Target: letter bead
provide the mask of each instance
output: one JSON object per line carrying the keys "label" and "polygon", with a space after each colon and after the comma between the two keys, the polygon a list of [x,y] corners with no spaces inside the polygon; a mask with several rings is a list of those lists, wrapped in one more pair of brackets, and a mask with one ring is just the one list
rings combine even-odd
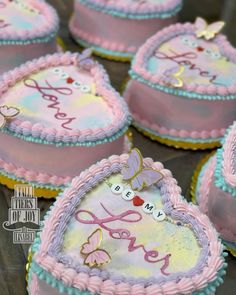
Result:
{"label": "letter bead", "polygon": [[82,85],[82,83],[78,81],[74,81],[72,84],[73,87],[79,89]]}
{"label": "letter bead", "polygon": [[117,195],[122,193],[123,191],[123,185],[121,184],[113,184],[111,187],[111,189],[112,193],[117,194]]}
{"label": "letter bead", "polygon": [[52,72],[56,74],[61,74],[62,72],[63,71],[59,68],[56,68],[52,69]]}
{"label": "letter bead", "polygon": [[69,74],[64,72],[60,73],[60,78],[63,79],[68,79],[69,78]]}
{"label": "letter bead", "polygon": [[155,209],[155,204],[151,202],[145,202],[142,206],[143,211],[148,214],[154,213],[153,212]]}
{"label": "letter bead", "polygon": [[91,90],[91,89],[89,85],[83,85],[82,87],[81,85],[81,90],[80,88],[81,92],[85,93],[89,93]]}
{"label": "letter bead", "polygon": [[157,209],[155,210],[154,210],[152,214],[154,219],[157,221],[161,222],[161,221],[165,220],[166,216],[165,212],[161,209]]}
{"label": "letter bead", "polygon": [[133,191],[129,189],[125,189],[122,193],[122,198],[125,200],[129,201],[133,199],[135,194],[134,193]]}

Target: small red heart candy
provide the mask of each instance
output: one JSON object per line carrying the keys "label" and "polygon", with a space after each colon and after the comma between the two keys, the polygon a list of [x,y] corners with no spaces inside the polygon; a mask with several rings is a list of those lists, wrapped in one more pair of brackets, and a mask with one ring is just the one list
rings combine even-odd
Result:
{"label": "small red heart candy", "polygon": [[73,79],[69,77],[67,80],[68,85],[69,84],[71,84],[75,81]]}
{"label": "small red heart candy", "polygon": [[135,196],[133,199],[133,205],[136,206],[142,206],[144,204],[144,200],[139,197],[140,196]]}

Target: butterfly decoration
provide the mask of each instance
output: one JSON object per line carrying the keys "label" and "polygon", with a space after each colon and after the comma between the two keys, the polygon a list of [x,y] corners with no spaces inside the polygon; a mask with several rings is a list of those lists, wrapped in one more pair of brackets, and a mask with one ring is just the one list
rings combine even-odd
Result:
{"label": "butterfly decoration", "polygon": [[203,19],[199,17],[197,17],[195,24],[197,31],[196,29],[196,34],[197,38],[204,38],[207,40],[213,39],[215,36],[215,35],[219,33],[224,26],[226,24],[222,21],[215,22],[211,24],[209,24]]}
{"label": "butterfly decoration", "polygon": [[85,255],[84,264],[90,267],[99,267],[111,261],[111,257],[110,256],[105,250],[101,249],[100,250],[100,246],[102,241],[102,231],[99,227],[89,236],[87,242],[82,245],[81,250],[81,254]]}
{"label": "butterfly decoration", "polygon": [[91,68],[94,64],[94,60],[90,58],[92,54],[92,49],[90,48],[86,49],[82,52],[82,53],[78,55],[77,62],[77,66],[80,67],[81,67],[86,70],[90,70]]}
{"label": "butterfly decoration", "polygon": [[0,129],[4,128],[5,125],[7,121],[7,119],[15,118],[13,117],[17,116],[20,112],[21,111],[17,108],[13,107],[9,107],[5,105],[4,106],[0,106]]}
{"label": "butterfly decoration", "polygon": [[182,66],[178,66],[170,69],[167,69],[164,73],[164,77],[163,79],[164,83],[168,85],[168,86],[172,86],[176,88],[180,88],[183,87],[184,84],[180,77],[184,71],[186,69]]}
{"label": "butterfly decoration", "polygon": [[141,191],[141,190],[154,184],[161,180],[164,176],[160,172],[151,168],[143,168],[143,159],[141,154],[139,150],[135,148],[131,152],[126,165],[123,167],[121,172],[123,177],[123,180],[128,181],[129,181],[132,189],[134,190]]}

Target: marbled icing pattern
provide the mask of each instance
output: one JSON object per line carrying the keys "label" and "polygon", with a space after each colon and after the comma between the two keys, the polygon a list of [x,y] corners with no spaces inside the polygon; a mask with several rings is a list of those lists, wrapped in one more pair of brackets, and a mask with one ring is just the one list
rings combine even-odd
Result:
{"label": "marbled icing pattern", "polygon": [[[183,271],[187,271],[195,266],[199,258],[201,250],[192,231],[188,227],[175,225],[167,221],[159,222],[155,221],[152,216],[144,213],[141,207],[135,207],[131,201],[126,201],[122,199],[121,195],[114,195],[106,183],[102,183],[90,192],[82,202],[77,210],[87,210],[93,212],[98,218],[104,218],[109,217],[100,204],[114,214],[118,214],[128,210],[134,210],[138,212],[142,215],[142,220],[138,222],[130,223],[122,221],[115,221],[105,224],[114,229],[121,228],[128,229],[132,235],[136,237],[136,245],[143,244],[147,250],[155,250],[159,252],[158,258],[164,257],[168,254],[171,254],[166,272],[171,273]],[[100,248],[105,250],[110,254],[112,259],[110,263],[102,267],[111,273],[127,277],[142,278],[166,276],[161,273],[160,269],[163,265],[163,261],[155,263],[150,263],[145,261],[142,249],[129,252],[128,249],[129,242],[126,240],[118,240],[111,238],[106,230],[102,229],[103,233],[103,240]],[[80,254],[81,245],[86,242],[89,235],[100,226],[94,224],[84,224],[78,221],[74,216],[70,221],[64,236],[64,240],[62,248],[62,254],[70,256],[75,263],[83,264],[84,257]],[[163,205],[161,199],[159,190],[155,187],[145,190],[137,194],[145,200],[155,203],[156,207],[162,209]],[[121,183],[121,174],[110,177],[109,182],[114,183]],[[89,219],[88,213],[83,213],[79,215],[83,219]],[[129,188],[128,184],[124,186]]]}
{"label": "marbled icing pattern", "polygon": [[63,66],[57,67],[64,73],[68,74],[71,79],[84,85],[91,90],[85,94],[81,89],[73,87],[73,84],[62,78],[58,74],[54,73],[55,67],[47,69],[31,75],[19,82],[5,93],[1,98],[1,105],[5,104],[18,107],[20,110],[20,114],[17,119],[24,121],[28,121],[32,123],[39,123],[48,128],[55,128],[58,130],[81,130],[97,128],[103,128],[112,123],[113,118],[112,111],[102,97],[96,95],[96,87],[94,79],[89,72],[80,69],[72,65],[70,66]]}
{"label": "marbled icing pattern", "polygon": [[153,55],[148,59],[147,68],[153,75],[165,75],[166,70],[182,66],[184,67],[184,71],[180,78],[184,83],[184,84],[189,86],[193,85],[208,86],[210,85],[215,86],[224,86],[229,87],[236,84],[236,64],[222,55],[220,49],[216,43],[202,39],[198,39],[193,35],[188,34],[184,35],[180,35],[171,39],[168,41],[163,43],[160,47],[155,50]]}

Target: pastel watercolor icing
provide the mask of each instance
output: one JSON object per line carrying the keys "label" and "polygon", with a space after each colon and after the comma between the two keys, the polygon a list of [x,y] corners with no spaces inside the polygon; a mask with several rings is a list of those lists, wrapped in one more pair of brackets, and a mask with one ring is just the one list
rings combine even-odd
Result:
{"label": "pastel watercolor icing", "polygon": [[222,148],[218,149],[216,154],[210,158],[202,168],[197,181],[196,197],[201,210],[208,215],[221,235],[225,242],[231,244],[230,249],[235,249],[236,243],[235,217],[236,207],[236,197],[235,154],[236,124],[234,121],[233,125],[228,128],[222,144]]}
{"label": "pastel watercolor icing", "polygon": [[[225,272],[225,265],[222,245],[215,230],[208,219],[195,205],[187,203],[180,195],[181,191],[170,171],[166,170],[161,163],[153,161],[149,158],[144,159],[144,167],[159,170],[163,177],[156,185],[150,186],[139,192],[134,190],[140,197],[157,208],[167,217],[162,221],[158,221],[141,206],[134,206],[132,200],[125,200],[121,194],[113,193],[108,183],[122,183],[125,189],[131,190],[129,182],[123,182],[121,171],[123,166],[127,164],[128,155],[124,154],[120,156],[112,156],[90,167],[73,180],[71,184],[58,198],[45,219],[43,228],[32,247],[33,256],[29,272],[29,295],[33,294],[31,290],[36,286],[38,295],[59,294],[112,294],[116,295],[131,294],[214,294],[216,287],[223,281],[221,277]],[[102,239],[99,244],[99,248],[109,253],[111,260],[99,266],[91,267],[84,264],[85,258],[81,251],[86,242],[88,247],[92,246],[91,233],[99,229],[102,231]]]}
{"label": "pastel watercolor icing", "polygon": [[[141,45],[151,36],[159,30],[175,22],[177,13],[181,8],[182,4],[182,0],[170,0],[166,1],[158,0],[153,0],[137,1],[133,0],[125,1],[121,0],[115,1],[110,1],[98,0],[94,1],[88,0],[74,0],[74,12],[69,25],[72,35],[77,42],[87,47],[93,47],[96,53],[114,59],[127,60],[131,59]],[[110,30],[110,27],[117,29],[115,30]],[[129,27],[129,31],[127,33],[127,27]]]}
{"label": "pastel watercolor icing", "polygon": [[120,154],[128,145],[124,135],[128,128],[130,121],[130,117],[126,103],[110,85],[108,76],[102,66],[83,55],[68,53],[49,55],[25,64],[19,68],[3,75],[0,85],[0,105],[5,105],[19,109],[19,113],[16,117],[7,119],[7,124],[0,131],[1,144],[0,151],[0,163],[1,173],[10,177],[28,181],[37,185],[47,186],[51,185],[55,188],[66,185],[72,178],[93,163],[112,154]]}
{"label": "pastel watercolor icing", "polygon": [[38,0],[15,0],[11,1],[3,0],[0,3],[0,74],[16,67],[29,60],[48,54],[53,53],[57,51],[56,37],[59,26],[59,19],[55,10],[48,4],[44,1]]}
{"label": "pastel watercolor icing", "polygon": [[176,24],[162,30],[148,40],[139,50],[134,60],[130,74],[132,79],[128,84],[124,95],[128,103],[136,125],[141,129],[145,130],[154,137],[171,140],[177,146],[179,141],[191,144],[196,148],[213,143],[218,144],[226,129],[235,119],[236,80],[233,74],[236,70],[236,50],[230,45],[225,36],[217,34],[211,40],[196,37],[197,23]]}

